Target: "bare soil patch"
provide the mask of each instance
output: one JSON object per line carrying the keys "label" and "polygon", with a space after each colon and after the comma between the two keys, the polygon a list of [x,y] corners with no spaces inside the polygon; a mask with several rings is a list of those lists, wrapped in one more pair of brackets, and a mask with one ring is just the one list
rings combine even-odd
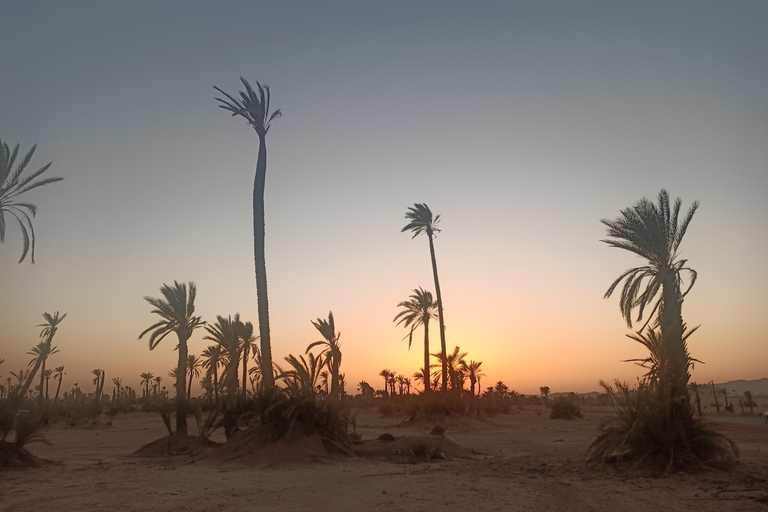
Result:
{"label": "bare soil patch", "polygon": [[[586,451],[599,425],[611,413],[586,411],[583,420],[553,420],[529,411],[443,425],[444,435],[429,435],[435,423],[407,424],[396,418],[379,417],[373,409],[359,412],[355,427],[363,442],[373,453],[353,457],[330,454],[319,438],[303,438],[298,443],[265,447],[254,440],[249,450],[221,447],[193,455],[142,457],[130,456],[139,448],[168,437],[159,415],[139,413],[115,416],[110,427],[90,428],[46,428],[43,432],[52,445],[34,444],[27,447],[32,455],[51,462],[35,468],[0,470],[0,511],[38,511],[43,503],[47,508],[70,510],[170,511],[249,510],[272,511],[313,510],[472,510],[579,511],[583,510],[768,511],[768,428],[759,417],[711,418],[716,427],[735,441],[741,450],[741,459],[729,472],[710,469],[658,478],[611,466],[606,467],[586,462]],[[446,458],[417,456],[423,446],[423,454],[442,451]],[[388,432],[395,439],[388,442],[374,440]],[[194,432],[194,419],[190,417],[190,433]],[[224,441],[217,431],[214,441]]]}

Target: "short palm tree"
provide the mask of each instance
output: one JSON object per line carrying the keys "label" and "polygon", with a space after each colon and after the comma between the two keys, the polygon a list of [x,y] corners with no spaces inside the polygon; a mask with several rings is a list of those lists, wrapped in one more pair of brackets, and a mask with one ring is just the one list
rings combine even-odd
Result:
{"label": "short palm tree", "polygon": [[202,360],[200,357],[193,354],[189,354],[187,358],[187,373],[188,379],[187,396],[191,398],[191,387],[193,379],[200,376],[200,369],[202,366]]}
{"label": "short palm tree", "polygon": [[479,382],[480,378],[485,375],[481,371],[482,362],[471,360],[467,364],[463,359],[460,364],[470,381],[471,390],[472,396],[475,396],[475,385],[478,384],[478,395],[480,391]]}
{"label": "short palm tree", "polygon": [[218,316],[215,324],[206,326],[206,331],[210,334],[203,339],[216,342],[224,351],[219,357],[225,368],[222,378],[223,386],[227,392],[227,398],[231,405],[237,394],[238,390],[238,367],[240,355],[240,340],[241,334],[244,328],[244,324],[240,320],[240,315],[236,312],[234,319],[230,316],[226,318]]}
{"label": "short palm tree", "polygon": [[[429,325],[430,319],[436,319],[436,304],[433,299],[431,292],[425,291],[420,287],[412,291],[415,293],[410,296],[410,300],[401,302],[397,306],[403,309],[397,314],[393,320],[397,322],[396,326],[402,324],[406,327],[411,327],[408,336],[410,350],[412,342],[413,331],[420,326],[424,326],[424,367],[429,369]],[[425,380],[425,393],[430,393],[429,379]]]}
{"label": "short palm tree", "polygon": [[452,352],[445,355],[442,353],[434,353],[433,356],[438,359],[441,368],[446,368],[449,378],[450,386],[451,390],[456,392],[460,395],[462,392],[463,379],[462,370],[462,365],[467,354],[466,352],[460,353],[460,349],[457,345]]}
{"label": "short palm tree", "polygon": [[212,387],[215,401],[218,405],[219,397],[219,389],[218,368],[221,356],[222,346],[217,343],[206,348],[202,353],[203,361],[202,360],[203,367],[207,369],[207,374],[212,377]]}
{"label": "short palm tree", "polygon": [[149,397],[149,387],[150,383],[154,378],[154,374],[151,372],[145,372],[140,375],[141,381],[141,385],[145,386],[145,398],[148,399]]}
{"label": "short palm tree", "polygon": [[[402,228],[401,232],[409,231],[413,232],[413,238],[423,233],[428,236],[433,275],[436,293],[441,343],[441,352],[444,360],[446,360],[447,354],[445,335],[445,328],[442,299],[435,254],[433,238],[435,233],[441,231],[437,226],[441,215],[434,215],[426,204],[415,203],[413,207],[409,207],[405,217],[409,222],[406,226]],[[447,367],[443,364],[442,371],[442,391],[447,390],[448,382],[448,372]]]}
{"label": "short palm tree", "polygon": [[32,263],[34,263],[35,235],[30,216],[35,217],[38,207],[31,203],[18,201],[19,196],[34,189],[45,185],[63,180],[62,176],[42,179],[34,181],[50,168],[51,162],[28,176],[21,177],[35,152],[37,145],[33,146],[29,152],[20,160],[14,169],[19,150],[18,143],[12,152],[8,144],[0,141],[0,243],[4,242],[6,229],[5,213],[15,218],[21,229],[23,240],[23,248],[20,263],[30,254]]}
{"label": "short palm tree", "polygon": [[549,407],[548,401],[548,397],[550,393],[550,388],[547,386],[542,386],[544,387],[540,387],[540,394],[544,397],[545,403],[545,408]]}
{"label": "short palm tree", "polygon": [[149,349],[153,350],[169,333],[175,332],[179,341],[178,348],[178,362],[176,380],[176,432],[187,434],[187,404],[185,394],[186,389],[185,382],[188,351],[187,342],[193,331],[205,324],[199,316],[194,316],[196,292],[196,284],[190,281],[188,285],[174,281],[173,287],[163,284],[160,289],[164,298],[143,297],[147,302],[155,308],[151,312],[160,316],[161,320],[146,329],[139,336],[139,340],[150,331]]}
{"label": "short palm tree", "polygon": [[[266,368],[272,368],[271,340],[270,334],[265,253],[265,222],[264,199],[267,158],[266,147],[266,137],[272,121],[282,115],[279,109],[270,113],[270,91],[268,86],[258,83],[255,91],[246,79],[241,77],[245,92],[241,91],[237,99],[216,86],[213,87],[227,98],[215,98],[220,103],[219,107],[237,116],[243,117],[255,131],[259,140],[259,146],[253,192],[253,219],[255,267],[258,303],[259,330],[262,356]],[[275,387],[272,373],[266,372],[263,376],[263,386],[270,391]]]}
{"label": "short palm tree", "polygon": [[302,354],[297,358],[290,354],[284,358],[292,368],[281,373],[279,376],[286,384],[286,391],[291,396],[315,396],[315,389],[322,369],[325,364],[322,357],[316,357],[313,353],[309,353],[306,360]]}
{"label": "short palm tree", "polygon": [[311,322],[320,333],[323,339],[312,343],[307,347],[305,353],[309,353],[310,350],[316,346],[325,346],[319,356],[324,358],[324,363],[330,371],[331,379],[331,386],[330,395],[331,399],[335,400],[339,398],[339,372],[341,363],[342,355],[339,342],[340,332],[336,332],[333,314],[329,312],[328,320],[320,318]]}
{"label": "short palm tree", "polygon": [[92,382],[96,386],[95,393],[95,400],[98,404],[102,394],[105,376],[104,370],[100,369],[95,369],[90,372],[95,376]]}
{"label": "short palm tree", "polygon": [[[58,310],[55,314],[43,313],[44,318],[46,322],[37,326],[42,328],[41,334],[42,342],[36,348],[42,352],[34,354],[35,348],[31,354],[36,356],[30,364],[34,364],[32,370],[28,373],[26,381],[18,389],[17,397],[22,398],[25,396],[37,372],[42,369],[44,373],[47,357],[56,351],[55,347],[51,348],[53,338],[56,333],[61,322],[66,317],[66,313],[60,316]],[[43,377],[41,372],[40,386],[42,390]],[[42,347],[43,343],[47,347]]]}
{"label": "short palm tree", "polygon": [[55,368],[53,372],[53,378],[58,381],[56,392],[54,400],[57,401],[62,383],[63,376],[67,373],[63,371],[65,370],[63,365]]}
{"label": "short palm tree", "polygon": [[45,367],[47,359],[49,356],[59,352],[57,348],[49,345],[44,341],[42,341],[35,346],[26,354],[34,356],[30,362],[29,366],[37,365],[40,369],[40,392],[39,397],[41,401],[44,399],[43,384],[47,371]]}
{"label": "short palm tree", "polygon": [[120,398],[123,387],[123,379],[118,377],[113,377],[112,382],[115,387],[114,396],[115,394],[117,408],[119,408]]}

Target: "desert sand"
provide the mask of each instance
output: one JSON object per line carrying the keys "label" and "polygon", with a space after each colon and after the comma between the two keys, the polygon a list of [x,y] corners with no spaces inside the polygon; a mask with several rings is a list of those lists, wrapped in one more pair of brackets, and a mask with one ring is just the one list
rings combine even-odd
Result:
{"label": "desert sand", "polygon": [[[46,462],[40,467],[0,471],[0,511],[60,510],[65,511],[303,511],[430,511],[434,510],[513,511],[679,511],[768,510],[768,427],[759,416],[710,415],[708,420],[737,443],[742,457],[729,471],[710,469],[658,478],[609,465],[587,463],[586,450],[600,422],[611,416],[609,412],[586,411],[583,420],[553,420],[535,410],[481,418],[447,418],[439,422],[409,424],[370,410],[358,413],[355,428],[364,440],[373,440],[386,432],[396,438],[427,434],[440,422],[445,429],[443,444],[447,452],[429,460],[395,449],[371,457],[330,455],[307,444],[285,449],[285,458],[278,453],[226,459],[215,449],[195,456],[185,455],[142,457],[131,455],[140,448],[167,435],[159,414],[139,413],[121,414],[82,426],[50,426],[41,430],[51,444],[29,444],[29,451]],[[189,417],[190,433],[196,433],[195,420]],[[211,439],[223,442],[218,431]]]}

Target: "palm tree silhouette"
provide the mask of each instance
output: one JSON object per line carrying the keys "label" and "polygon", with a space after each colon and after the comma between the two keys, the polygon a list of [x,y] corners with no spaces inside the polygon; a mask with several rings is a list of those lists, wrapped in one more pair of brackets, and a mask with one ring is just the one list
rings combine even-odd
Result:
{"label": "palm tree silhouette", "polygon": [[[644,198],[633,206],[622,210],[620,216],[615,220],[601,219],[602,223],[607,226],[607,233],[610,238],[602,241],[610,246],[630,251],[648,260],[648,265],[629,269],[616,279],[606,292],[604,298],[609,298],[620,283],[624,282],[619,303],[622,316],[626,319],[628,327],[632,327],[632,311],[638,310],[636,321],[640,322],[647,307],[652,306],[652,311],[642,330],[658,311],[655,323],[660,328],[661,352],[658,374],[660,383],[668,389],[673,402],[687,405],[689,401],[687,389],[690,360],[685,343],[681,307],[683,300],[694,284],[697,276],[696,272],[686,266],[687,260],[678,258],[679,246],[699,205],[696,200],[682,219],[680,213],[682,203],[679,197],[672,206],[667,191],[662,189],[658,196],[658,205]],[[683,275],[686,271],[690,278],[688,286],[682,291]]]}
{"label": "palm tree silhouette", "polygon": [[203,360],[202,363],[203,367],[207,369],[208,376],[212,375],[212,386],[216,404],[219,402],[219,391],[218,368],[220,361],[222,346],[217,344],[207,347],[202,353]]}
{"label": "palm tree silhouette", "polygon": [[[49,345],[44,341],[42,341],[35,346],[26,354],[34,356],[32,360],[30,361],[29,366],[35,365],[37,364],[40,370],[40,385],[39,383],[40,391],[39,398],[41,402],[45,397],[43,391],[43,384],[47,371],[45,367],[47,359],[49,356],[59,352],[57,348]],[[37,362],[41,360],[41,364]]]}
{"label": "palm tree silhouette", "polygon": [[462,386],[463,376],[461,375],[462,365],[467,354],[466,352],[460,353],[460,349],[457,345],[452,352],[446,355],[442,353],[431,354],[438,359],[441,368],[445,368],[447,371],[452,391],[456,391],[460,395],[462,391]]}
{"label": "palm tree silhouette", "polygon": [[185,394],[186,389],[185,382],[188,351],[187,342],[193,331],[205,324],[199,316],[194,316],[196,292],[196,284],[190,281],[188,285],[174,281],[173,287],[163,284],[160,289],[164,298],[143,297],[153,308],[152,313],[157,314],[162,319],[145,330],[139,335],[139,339],[151,331],[152,333],[149,339],[149,349],[153,350],[169,333],[175,332],[179,341],[178,348],[178,363],[176,377],[176,431],[183,434],[187,434],[187,404]]}
{"label": "palm tree silhouette", "polygon": [[114,394],[116,398],[116,407],[119,409],[120,398],[123,387],[123,382],[122,378],[115,377],[111,380],[115,388]]}
{"label": "palm tree silhouette", "polygon": [[479,382],[480,378],[484,375],[481,370],[482,362],[479,362],[472,360],[467,364],[463,359],[460,364],[467,376],[470,380],[471,390],[472,396],[475,396],[475,385],[478,384],[478,395],[480,391]]}
{"label": "palm tree silhouette", "polygon": [[302,354],[297,358],[291,354],[284,358],[290,365],[292,369],[282,372],[279,376],[286,384],[286,391],[291,396],[315,396],[315,390],[321,369],[325,364],[322,357],[316,357],[313,353],[309,353],[306,360]]}
{"label": "palm tree silhouette", "polygon": [[62,383],[62,379],[66,372],[64,372],[64,365],[55,368],[53,372],[53,378],[59,381],[58,382],[56,392],[54,399],[55,402],[58,398],[59,394]]}
{"label": "palm tree silhouette", "polygon": [[187,396],[191,398],[191,388],[193,379],[199,377],[200,373],[200,369],[202,366],[202,362],[201,358],[193,354],[189,354],[187,357],[187,371],[188,379]]}
{"label": "palm tree silhouette", "polygon": [[245,326],[240,320],[240,315],[236,312],[234,319],[230,316],[226,318],[219,315],[215,324],[206,326],[206,331],[210,334],[203,339],[213,341],[220,345],[224,351],[219,357],[223,364],[225,369],[222,378],[223,386],[227,391],[227,398],[231,406],[236,397],[238,390],[238,373],[240,353],[240,338]]}
{"label": "palm tree silhouette", "polygon": [[150,383],[154,378],[154,374],[150,372],[145,372],[140,375],[141,381],[141,385],[145,385],[145,397],[148,401],[149,395],[149,387]]}
{"label": "palm tree silhouette", "polygon": [[[267,368],[271,368],[272,364],[265,254],[265,223],[264,200],[267,157],[266,148],[266,137],[272,121],[282,115],[281,110],[276,110],[270,114],[270,91],[268,86],[256,82],[258,94],[244,77],[240,77],[246,92],[241,91],[238,99],[214,86],[216,90],[223,94],[227,99],[216,98],[220,103],[219,107],[237,116],[243,117],[256,132],[259,140],[259,147],[253,191],[253,209],[254,251],[258,306],[259,330],[263,362]],[[271,372],[265,372],[263,378],[263,387],[271,392],[274,388],[274,380]]]}
{"label": "palm tree silhouette", "polygon": [[550,388],[547,386],[542,386],[544,387],[540,387],[540,392],[543,397],[544,397],[545,401],[545,408],[549,407],[548,401],[548,397],[550,393]]}
{"label": "palm tree silhouette", "polygon": [[[410,300],[398,303],[398,307],[404,308],[395,316],[396,325],[402,324],[406,327],[411,327],[408,336],[410,350],[412,339],[413,331],[420,326],[424,326],[424,368],[429,368],[430,365],[429,360],[430,355],[429,350],[429,323],[430,319],[437,318],[435,312],[436,304],[433,300],[431,292],[425,291],[420,287],[413,290],[415,293],[410,296]],[[424,380],[425,389],[425,393],[430,393],[429,379]]]}
{"label": "palm tree silhouette", "polygon": [[[446,352],[445,329],[443,307],[437,269],[433,239],[434,233],[441,231],[436,227],[439,222],[440,215],[433,216],[431,211],[426,204],[415,203],[413,207],[409,207],[406,213],[405,218],[409,221],[407,225],[401,229],[401,232],[409,231],[413,232],[412,239],[423,233],[428,236],[433,275],[436,292],[440,332],[441,344],[441,353],[445,362],[447,356]],[[446,392],[448,383],[448,373],[447,366],[444,364],[442,368],[442,390]]]}
{"label": "palm tree silhouette", "polygon": [[339,342],[340,332],[336,332],[335,327],[333,313],[329,312],[328,320],[320,318],[311,322],[320,333],[324,339],[311,343],[306,349],[305,354],[316,346],[323,345],[324,347],[318,357],[324,357],[324,363],[329,369],[331,373],[331,384],[330,397],[334,400],[339,399],[339,373],[342,356]]}
{"label": "palm tree silhouette", "polygon": [[[58,311],[52,315],[49,313],[42,313],[46,322],[37,326],[43,328],[40,335],[43,341],[34,348],[30,354],[36,356],[30,364],[34,364],[33,368],[28,374],[26,380],[17,390],[16,396],[20,399],[25,396],[35,376],[40,369],[44,372],[47,357],[56,351],[55,347],[51,348],[52,340],[58,329],[58,326],[66,316],[66,313],[60,317]],[[41,373],[40,385],[42,389],[44,375]],[[41,352],[36,354],[35,349]]]}
{"label": "palm tree silhouette", "polygon": [[6,227],[5,212],[15,218],[21,229],[23,240],[23,249],[20,264],[29,254],[34,265],[35,235],[30,216],[34,217],[37,211],[37,206],[27,202],[16,202],[19,196],[31,190],[45,185],[63,180],[63,177],[53,177],[34,181],[50,168],[52,161],[30,175],[21,178],[36,149],[36,143],[31,149],[17,164],[14,171],[13,168],[17,158],[19,149],[18,143],[12,152],[8,144],[0,141],[0,243],[4,242]]}
{"label": "palm tree silhouette", "polygon": [[251,322],[240,323],[240,332],[239,332],[241,356],[242,360],[242,380],[241,385],[243,398],[247,396],[247,391],[248,359],[252,348],[257,349],[255,342],[258,338],[253,335],[254,328]]}
{"label": "palm tree silhouette", "polygon": [[394,373],[387,369],[383,369],[378,375],[384,378],[384,387],[383,391],[385,395],[385,396],[389,394],[389,381],[390,375],[394,375],[392,374]]}

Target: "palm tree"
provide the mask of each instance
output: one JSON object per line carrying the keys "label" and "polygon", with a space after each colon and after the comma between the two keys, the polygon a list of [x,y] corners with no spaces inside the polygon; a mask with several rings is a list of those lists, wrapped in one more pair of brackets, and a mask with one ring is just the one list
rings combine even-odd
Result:
{"label": "palm tree", "polygon": [[[34,367],[29,373],[25,382],[18,389],[17,397],[22,398],[25,396],[36,374],[40,369],[45,370],[45,362],[51,353],[51,348],[52,340],[58,329],[58,325],[66,317],[66,313],[60,317],[58,311],[52,315],[49,313],[42,313],[46,322],[37,326],[43,328],[40,335],[43,339],[42,343],[48,346],[39,354],[35,354],[33,348],[33,355],[39,356],[33,360]],[[43,378],[42,373],[40,384],[42,390]],[[39,344],[37,348],[41,348]],[[54,346],[53,350],[56,350]]]}
{"label": "palm tree", "polygon": [[104,370],[100,369],[95,369],[90,372],[95,376],[92,382],[96,386],[95,393],[95,399],[96,403],[99,403],[103,389],[105,374]]}
{"label": "palm tree", "polygon": [[447,370],[452,391],[456,391],[460,395],[462,391],[462,387],[460,384],[463,378],[461,374],[462,364],[467,354],[467,352],[459,353],[460,348],[457,345],[450,354],[438,353],[431,354],[437,358],[440,364],[440,367]]}
{"label": "palm tree", "polygon": [[178,369],[176,377],[176,432],[187,434],[187,406],[185,394],[186,389],[185,382],[188,351],[187,342],[193,331],[205,324],[199,316],[194,316],[196,291],[196,284],[190,281],[188,286],[174,281],[174,286],[163,284],[160,289],[164,298],[143,297],[147,302],[155,308],[151,311],[163,319],[146,329],[139,336],[139,340],[146,334],[152,331],[149,341],[149,350],[153,350],[169,333],[175,332],[178,338]]}
{"label": "palm tree", "polygon": [[240,336],[244,328],[244,324],[240,320],[239,313],[235,313],[234,319],[230,316],[226,318],[219,315],[215,324],[206,326],[206,331],[210,334],[203,339],[213,341],[220,345],[225,352],[218,357],[224,364],[225,369],[222,378],[223,386],[227,391],[227,398],[231,405],[236,396],[238,389],[238,366],[240,354],[239,350]]}
{"label": "palm tree", "polygon": [[118,377],[113,377],[112,382],[115,387],[115,396],[117,401],[116,404],[117,408],[119,408],[119,405],[121,392],[123,388],[123,381],[122,379]]}
{"label": "palm tree", "polygon": [[149,387],[150,383],[154,378],[154,374],[150,372],[146,372],[141,374],[140,373],[141,383],[141,384],[145,386],[145,398],[148,399],[149,397]]}
{"label": "palm tree", "polygon": [[330,395],[331,399],[335,400],[339,398],[339,373],[342,356],[339,341],[340,333],[335,330],[334,318],[331,311],[327,320],[320,318],[311,322],[320,333],[324,339],[311,343],[304,352],[308,354],[310,350],[316,346],[325,345],[319,356],[324,358],[324,364],[329,368],[331,375],[331,388]]}
{"label": "palm tree", "polygon": [[246,397],[248,378],[247,380],[248,371],[247,364],[251,349],[256,349],[255,341],[259,338],[253,335],[254,328],[251,322],[240,323],[240,331],[239,335],[240,341],[239,345],[241,350],[242,358],[242,396]]}
{"label": "palm tree", "polygon": [[[436,227],[439,222],[440,215],[433,216],[431,211],[426,204],[415,203],[413,207],[409,207],[405,217],[409,222],[406,226],[401,229],[401,232],[410,231],[414,233],[412,239],[423,233],[428,236],[433,275],[436,292],[441,343],[441,352],[443,356],[443,360],[446,360],[446,349],[444,315],[436,261],[433,238],[434,233],[441,231]],[[446,392],[448,383],[448,373],[446,365],[442,366],[442,390]]]}
{"label": "palm tree", "polygon": [[[690,377],[688,371],[690,360],[684,341],[684,326],[681,313],[682,301],[694,284],[697,276],[696,272],[686,266],[687,260],[678,258],[679,246],[700,203],[695,200],[681,222],[680,210],[682,203],[679,197],[672,206],[667,191],[662,189],[658,196],[658,205],[643,197],[633,207],[622,210],[620,216],[614,220],[600,219],[607,227],[608,239],[602,241],[610,246],[628,250],[648,260],[648,265],[629,269],[616,279],[606,292],[604,297],[609,298],[620,283],[624,282],[619,303],[622,315],[631,328],[633,310],[637,310],[637,322],[642,321],[645,308],[652,307],[646,326],[657,312],[655,323],[660,329],[662,359],[659,364],[659,381],[668,391],[673,403],[689,404],[687,384]],[[688,286],[682,291],[683,273],[687,273],[691,279]]]}
{"label": "palm tree", "polygon": [[[219,107],[232,113],[232,116],[242,116],[255,131],[259,140],[259,147],[253,191],[253,219],[255,268],[258,304],[259,329],[262,357],[266,368],[272,368],[272,362],[265,255],[265,223],[264,200],[267,157],[266,148],[266,137],[272,121],[282,115],[281,110],[276,110],[270,114],[270,91],[268,86],[256,82],[258,94],[244,77],[240,78],[246,90],[237,99],[217,87],[213,87],[228,99],[215,98],[220,102]],[[271,392],[274,388],[274,380],[271,372],[265,372],[263,378],[263,387]]]}
{"label": "palm tree", "polygon": [[[468,363],[462,360],[460,364],[462,368],[470,380],[471,390],[472,396],[475,397],[475,385],[479,383],[479,379],[484,375],[481,370],[482,362],[479,362],[472,360]],[[478,384],[478,393],[479,395],[480,389]]]}
{"label": "palm tree", "polygon": [[753,414],[754,412],[753,408],[757,405],[754,401],[753,398],[753,393],[750,391],[744,391],[745,401],[744,405],[750,408],[750,414]]}
{"label": "palm tree", "polygon": [[0,243],[4,242],[6,229],[5,212],[15,218],[21,229],[23,240],[23,248],[20,263],[30,254],[32,263],[34,264],[35,235],[30,216],[34,217],[38,208],[33,204],[26,202],[17,202],[17,197],[38,187],[63,180],[63,177],[53,177],[34,181],[50,168],[52,162],[23,178],[22,176],[36,149],[36,143],[31,149],[17,164],[15,170],[12,170],[19,152],[19,144],[11,151],[9,145],[0,140]]}
{"label": "palm tree", "polygon": [[60,390],[62,383],[63,376],[67,372],[64,372],[64,365],[54,368],[53,378],[58,380],[57,388],[54,400],[56,401],[58,398]]}
{"label": "palm tree", "polygon": [[202,362],[201,358],[193,354],[189,354],[187,358],[187,369],[188,381],[187,396],[191,398],[191,387],[193,379],[200,376],[200,369],[202,366]]}
{"label": "palm tree", "polygon": [[39,343],[26,354],[34,356],[28,365],[29,366],[37,365],[36,367],[40,368],[40,382],[39,386],[40,390],[39,398],[41,402],[45,397],[43,391],[43,384],[46,377],[47,371],[45,367],[47,359],[49,356],[58,352],[58,348],[48,345],[44,340]]}
{"label": "palm tree", "polygon": [[[424,368],[429,368],[429,323],[430,319],[437,318],[435,311],[437,305],[433,300],[431,292],[425,291],[420,287],[413,290],[415,293],[410,296],[410,300],[398,303],[398,307],[404,308],[394,317],[393,321],[397,321],[396,325],[403,324],[405,328],[410,326],[410,331],[408,337],[410,350],[412,339],[413,331],[420,326],[424,326]],[[425,393],[430,393],[429,379],[425,380]]]}
{"label": "palm tree", "polygon": [[203,367],[207,369],[207,374],[212,377],[212,385],[215,401],[218,405],[219,397],[219,391],[218,368],[220,361],[222,346],[217,344],[207,347],[202,353],[203,360],[202,363]]}
{"label": "palm tree", "polygon": [[542,386],[544,387],[540,387],[540,392],[543,397],[544,397],[545,401],[545,408],[549,408],[548,400],[548,396],[550,393],[550,388],[547,386]]}
{"label": "palm tree", "polygon": [[389,390],[389,381],[390,375],[394,374],[389,370],[387,369],[383,369],[378,375],[384,378],[384,384],[385,384],[383,389],[385,396],[389,393],[388,388]]}
{"label": "palm tree", "polygon": [[309,396],[314,396],[317,383],[321,370],[325,364],[322,357],[309,353],[306,360],[302,354],[298,359],[294,356],[290,354],[284,358],[291,365],[292,369],[282,372],[279,376],[286,384],[286,390],[290,396],[296,396],[302,395]]}
{"label": "palm tree", "polygon": [[[155,395],[158,394],[160,387],[161,382],[163,378],[162,376],[156,376],[153,380],[154,382],[153,387],[153,391]],[[177,429],[178,431],[178,426]]]}

